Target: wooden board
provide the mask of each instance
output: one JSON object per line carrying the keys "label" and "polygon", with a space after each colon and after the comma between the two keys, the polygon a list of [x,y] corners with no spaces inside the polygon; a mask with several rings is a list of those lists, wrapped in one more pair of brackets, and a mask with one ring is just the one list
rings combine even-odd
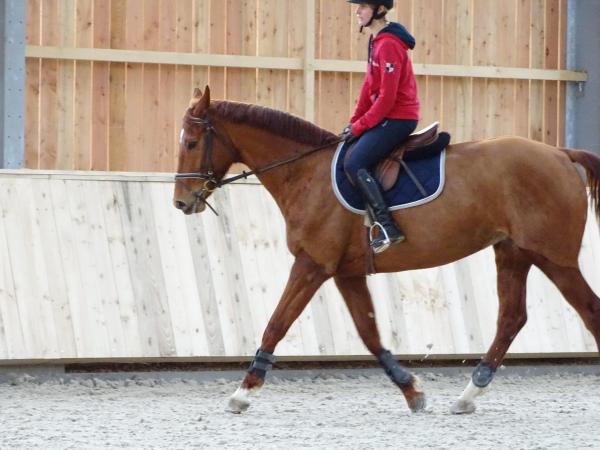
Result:
{"label": "wooden board", "polygon": [[[172,172],[176,169],[174,165],[175,157],[178,146],[179,129],[175,130],[175,99],[174,95],[177,69],[176,65],[161,65],[159,70],[158,103],[158,116],[156,120],[159,132],[157,141],[154,145],[158,148],[159,153],[157,170],[163,172]],[[159,12],[159,41],[158,50],[163,51],[177,51],[177,11],[172,2],[161,1]]]}
{"label": "wooden board", "polygon": [[[173,149],[171,167],[176,168],[177,165],[179,142],[178,138],[181,127],[181,120],[192,96],[194,86],[192,85],[193,68],[183,65],[177,65],[175,71],[175,78],[173,90],[173,103],[172,107],[173,121],[173,131],[176,137],[172,143]],[[194,48],[194,36],[192,32],[194,28],[194,3],[187,0],[177,0],[176,5],[176,34],[177,32],[176,47],[177,51],[193,52]]]}
{"label": "wooden board", "polygon": [[[288,56],[288,37],[286,32],[288,20],[288,0],[263,0],[260,4],[256,19],[257,27],[257,34],[256,47],[260,56]],[[261,105],[282,110],[287,110],[287,71],[267,69],[257,71],[256,76],[257,81],[255,86],[256,98],[255,102]]]}
{"label": "wooden board", "polygon": [[[35,169],[39,168],[40,150],[40,88],[41,82],[40,78],[41,60],[36,58],[27,58],[25,62],[25,118],[24,129],[25,133],[24,150],[24,166]],[[27,1],[26,45],[42,45],[41,32],[41,7],[40,0]]]}
{"label": "wooden board", "polygon": [[[37,120],[40,132],[39,168],[51,169],[56,168],[58,137],[57,126],[58,120],[58,97],[57,93],[58,83],[58,61],[47,59],[41,61],[40,76],[40,115]],[[58,0],[48,0],[42,9],[41,45],[59,45],[58,14]]]}
{"label": "wooden board", "polygon": [[[55,167],[63,167],[67,169],[75,169],[74,160],[76,152],[74,145],[74,97],[75,61],[58,61],[57,86],[57,122],[55,125],[57,129],[57,153]],[[63,47],[70,47],[75,46],[76,41],[75,24],[75,6],[74,2],[70,2],[60,1],[58,7],[59,45]]]}
{"label": "wooden board", "polygon": [[[91,170],[108,170],[109,166],[108,158],[109,150],[109,110],[110,88],[110,63],[94,62],[92,68],[92,120]],[[110,5],[108,2],[94,2],[94,11],[93,15],[94,19],[93,34],[94,47],[105,48],[110,48],[110,24],[111,20]]]}
{"label": "wooden board", "polygon": [[[220,0],[210,0],[210,7],[206,15],[204,25],[209,24],[208,29],[209,33],[208,44],[208,53],[222,54],[226,54],[226,36],[227,30],[226,21],[227,2]],[[226,69],[210,68],[208,82],[211,88],[212,98],[217,99],[227,99],[226,86]]]}
{"label": "wooden board", "polygon": [[[302,58],[307,55],[305,37],[305,32],[307,25],[307,4],[303,2],[290,1],[288,5],[288,11],[289,17],[295,19],[288,22],[288,53],[289,57],[298,57]],[[289,71],[288,100],[288,111],[291,113],[300,117],[305,117],[305,97],[304,74],[300,71]]]}
{"label": "wooden board", "polygon": [[[368,32],[358,33],[354,6],[343,0],[201,0],[57,1],[27,0],[28,16],[27,39],[28,47],[26,93],[26,165],[33,168],[151,171],[172,172],[176,166],[177,136],[182,116],[193,88],[210,84],[213,98],[257,103],[301,115],[334,132],[344,127],[354,108],[366,64]],[[566,0],[419,0],[403,0],[388,16],[403,23],[418,39],[413,56],[417,73],[423,127],[436,119],[453,135],[455,142],[507,134],[516,134],[555,144],[564,141],[565,83],[555,79],[575,74],[565,71]],[[95,62],[85,58],[85,49],[93,49]],[[243,59],[244,67],[233,67]]]}
{"label": "wooden board", "polygon": [[[461,142],[471,137],[472,115],[472,110],[470,106],[472,80],[468,78],[446,77],[442,79],[442,107],[440,120],[442,128],[450,133],[454,142]],[[448,0],[444,3],[443,28],[444,28],[442,49],[443,51],[441,56],[443,64],[456,64],[467,65],[472,64],[471,54],[462,50],[470,45],[472,38],[470,0]]]}
{"label": "wooden board", "polygon": [[[547,0],[545,14],[545,53],[544,68],[549,69],[558,69],[559,65],[560,45],[559,41],[560,21],[560,0]],[[544,142],[553,145],[558,145],[559,99],[559,91],[560,83],[553,81],[544,81]]]}
{"label": "wooden board", "polygon": [[[53,174],[22,171],[6,171],[0,174],[0,325],[0,359],[133,358],[162,357],[215,358],[251,356],[260,344],[263,331],[285,286],[292,260],[285,243],[285,225],[274,201],[261,186],[253,182],[233,185],[213,196],[214,203],[221,215],[183,215],[171,206],[173,184],[164,177],[83,173],[69,172]],[[494,337],[497,307],[493,250],[488,249],[444,267],[368,277],[382,340],[394,353],[415,358],[466,355],[476,357],[485,352]],[[511,348],[512,354],[594,354],[595,342],[578,317],[545,276],[534,270],[528,280],[528,323]],[[368,354],[332,281],[322,287],[278,347],[278,356],[356,357]],[[600,293],[600,281],[596,275],[600,264],[600,229],[590,213],[580,257],[581,269],[595,291]]]}
{"label": "wooden board", "polygon": [[[530,67],[530,47],[531,25],[531,12],[530,0],[520,0],[517,2],[516,19],[516,47],[515,52],[516,64],[520,67]],[[529,99],[530,84],[530,80],[515,80],[514,102],[515,106],[513,129],[516,136],[529,137],[529,119],[530,97]]]}
{"label": "wooden board", "polygon": [[[317,111],[317,121],[322,127],[331,131],[339,132],[348,122],[355,104],[351,104],[350,75],[342,73],[320,72],[318,76],[320,102]],[[344,0],[321,0],[319,29],[323,37],[320,41],[319,50],[317,54],[318,58],[339,60],[350,59],[351,54],[349,40],[352,31],[347,19],[342,21],[339,15],[339,10],[347,10]]]}
{"label": "wooden board", "polygon": [[[146,163],[150,158],[149,152],[144,152],[144,131],[145,125],[141,118],[143,118],[144,105],[143,101],[145,89],[144,84],[144,66],[140,64],[128,64],[126,74],[125,103],[126,152],[124,156],[127,161],[128,170],[139,170],[150,165]],[[129,0],[126,5],[126,21],[127,25],[126,42],[127,48],[144,49],[144,5],[143,0]]]}
{"label": "wooden board", "polygon": [[[210,1],[202,0],[196,0],[193,4],[194,8],[194,25],[192,29],[193,35],[193,43],[192,47],[194,52],[199,53],[211,53],[210,43],[211,28],[204,25],[210,22]],[[192,88],[189,92],[189,98],[191,98],[194,88],[199,88],[203,90],[210,81],[209,74],[209,68],[199,67],[194,67],[192,73]],[[214,91],[213,95],[218,95],[217,86],[213,86]]]}
{"label": "wooden board", "polygon": [[[73,130],[74,138],[74,159],[73,164],[74,168],[85,170],[91,170],[91,158],[92,93],[92,62],[75,61],[74,112]],[[92,0],[83,0],[76,3],[76,47],[93,48],[93,20],[94,6]]]}
{"label": "wooden board", "polygon": [[[545,16],[544,12],[545,0],[531,0],[531,25],[530,48],[530,67],[535,68],[540,68],[544,67],[545,50]],[[529,97],[530,101],[529,120],[529,138],[539,141],[544,141],[544,81],[530,81]]]}
{"label": "wooden board", "polygon": [[[258,28],[263,26],[257,15],[258,11],[258,2],[227,0],[227,23],[228,33],[226,41],[226,53],[234,55],[249,55],[254,56],[261,51],[257,46],[258,36],[262,36]],[[234,101],[250,103],[257,103],[257,81],[260,76],[257,69],[249,69],[227,68],[226,73],[226,97]],[[260,11],[266,11],[267,17],[272,17],[274,13],[269,4],[261,5]],[[269,40],[273,37],[268,35]]]}

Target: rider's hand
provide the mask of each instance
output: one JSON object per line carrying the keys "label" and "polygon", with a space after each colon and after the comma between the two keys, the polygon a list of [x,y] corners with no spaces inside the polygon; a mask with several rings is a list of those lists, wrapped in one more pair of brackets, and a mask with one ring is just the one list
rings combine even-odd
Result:
{"label": "rider's hand", "polygon": [[340,138],[345,141],[346,145],[350,145],[355,142],[358,138],[352,134],[351,123],[344,128],[344,129],[340,135]]}

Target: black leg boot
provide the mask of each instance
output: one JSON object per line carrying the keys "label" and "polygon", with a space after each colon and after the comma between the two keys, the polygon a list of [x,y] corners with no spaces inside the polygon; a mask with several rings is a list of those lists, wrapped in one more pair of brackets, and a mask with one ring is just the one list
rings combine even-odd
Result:
{"label": "black leg boot", "polygon": [[397,227],[389,212],[377,182],[365,169],[360,169],[357,174],[357,184],[364,198],[368,205],[368,210],[371,216],[373,223],[371,231],[376,228],[380,231],[376,237],[371,232],[371,247],[375,253],[380,253],[386,250],[389,246],[404,241],[405,237]]}

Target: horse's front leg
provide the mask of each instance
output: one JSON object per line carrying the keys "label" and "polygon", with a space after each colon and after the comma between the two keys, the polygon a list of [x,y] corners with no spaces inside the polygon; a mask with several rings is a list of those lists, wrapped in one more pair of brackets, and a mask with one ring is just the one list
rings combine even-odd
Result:
{"label": "horse's front leg", "polygon": [[283,339],[289,328],[298,317],[318,289],[329,277],[312,259],[305,254],[300,254],[295,260],[284,292],[265,329],[260,346],[241,385],[229,399],[228,410],[234,413],[241,413],[250,407],[250,397],[256,394],[263,385],[267,371],[271,368],[275,359],[273,354],[277,344]]}
{"label": "horse's front leg", "polygon": [[496,256],[498,293],[499,299],[499,311],[495,338],[488,351],[474,371],[468,385],[450,409],[453,414],[469,414],[476,410],[474,399],[483,394],[491,382],[497,368],[501,363],[512,342],[527,320],[526,303],[526,279],[531,266],[531,262],[527,255],[509,240],[495,244],[494,248]]}
{"label": "horse's front leg", "polygon": [[426,396],[418,387],[418,379],[399,364],[389,351],[382,346],[376,322],[372,301],[365,276],[356,277],[336,277],[335,282],[349,310],[360,337],[369,351],[377,357],[379,363],[383,368],[388,376],[402,391],[409,407],[414,412],[424,411],[426,404]]}

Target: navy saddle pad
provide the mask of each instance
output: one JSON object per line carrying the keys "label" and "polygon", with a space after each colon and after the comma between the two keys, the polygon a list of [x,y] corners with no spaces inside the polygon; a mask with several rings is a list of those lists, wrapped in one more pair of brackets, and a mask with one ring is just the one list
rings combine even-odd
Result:
{"label": "navy saddle pad", "polygon": [[[404,168],[402,168],[395,184],[390,190],[383,194],[390,210],[395,210],[413,207],[427,203],[438,197],[443,190],[445,178],[445,150],[429,158],[409,161],[405,161],[408,166],[428,194],[424,196]],[[365,214],[365,207],[363,199],[358,189],[353,186],[348,179],[343,169],[343,160],[348,148],[341,142],[332,161],[332,183],[335,194],[344,207],[357,214]]]}

